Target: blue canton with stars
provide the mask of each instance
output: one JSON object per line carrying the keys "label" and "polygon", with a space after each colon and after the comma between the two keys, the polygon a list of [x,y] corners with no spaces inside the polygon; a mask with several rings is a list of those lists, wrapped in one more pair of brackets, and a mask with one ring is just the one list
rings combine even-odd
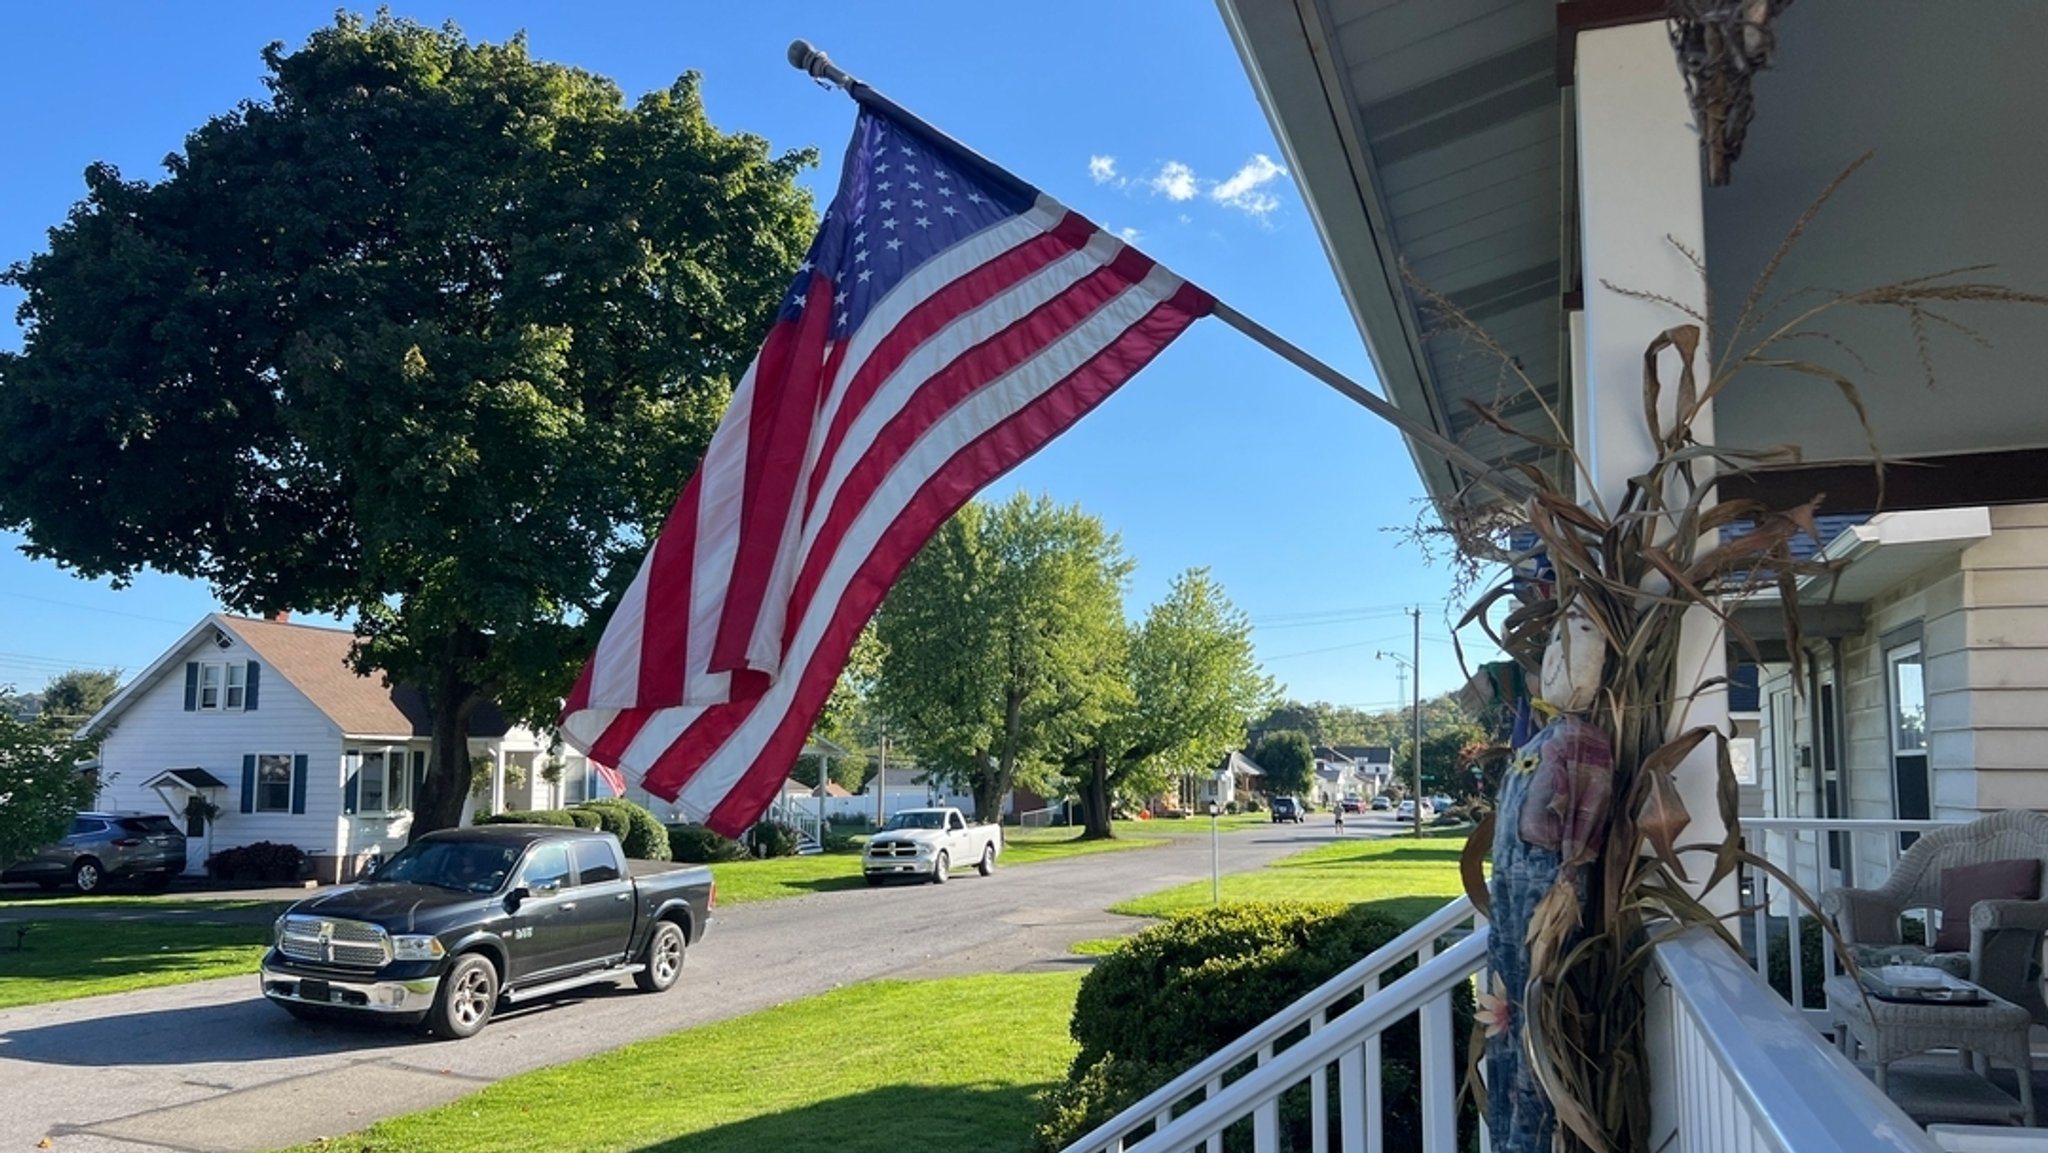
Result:
{"label": "blue canton with stars", "polygon": [[778,313],[777,322],[793,322],[803,315],[816,277],[823,276],[834,285],[830,338],[838,342],[860,327],[871,308],[920,265],[964,239],[1029,209],[1037,199],[1037,191],[969,154],[904,125],[873,108],[864,108],[857,121],[836,195]]}

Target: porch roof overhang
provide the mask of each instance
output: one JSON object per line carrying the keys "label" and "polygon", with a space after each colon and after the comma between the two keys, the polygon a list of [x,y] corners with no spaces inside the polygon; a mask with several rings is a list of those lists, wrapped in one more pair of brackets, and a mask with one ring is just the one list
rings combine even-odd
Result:
{"label": "porch roof overhang", "polygon": [[[1486,405],[1509,424],[1554,439],[1571,424],[1562,396],[1564,259],[1567,246],[1568,122],[1559,85],[1558,0],[1495,0],[1482,4],[1412,0],[1218,0],[1219,8],[1293,173],[1388,399],[1489,462],[1547,463],[1545,451],[1485,420],[1472,406]],[[1411,440],[1410,453],[1430,495],[1441,503],[1460,499],[1467,477]],[[1514,368],[1432,314],[1431,294],[1447,301],[1496,341]]]}
{"label": "porch roof overhang", "polygon": [[[1891,511],[1847,528],[1815,556],[1830,565],[1832,571],[1804,576],[1798,584],[1800,634],[1809,640],[1855,635],[1865,627],[1864,605],[1931,567],[1956,556],[1971,545],[1991,535],[1991,521],[1988,507]],[[1774,589],[1749,596],[1733,609],[1734,620],[1758,645],[1766,659],[1784,659],[1788,637],[1780,595]]]}
{"label": "porch roof overhang", "polygon": [[159,773],[144,784],[145,788],[155,789],[164,786],[175,786],[194,792],[216,789],[227,789],[227,784],[203,768],[194,767],[170,769]]}

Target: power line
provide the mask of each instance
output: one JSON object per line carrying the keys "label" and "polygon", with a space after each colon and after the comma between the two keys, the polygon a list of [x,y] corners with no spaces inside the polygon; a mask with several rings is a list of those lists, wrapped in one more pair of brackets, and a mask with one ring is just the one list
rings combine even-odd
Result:
{"label": "power line", "polygon": [[95,606],[65,600],[9,591],[0,591],[0,596],[52,605],[83,611],[167,624],[184,624],[188,621]]}

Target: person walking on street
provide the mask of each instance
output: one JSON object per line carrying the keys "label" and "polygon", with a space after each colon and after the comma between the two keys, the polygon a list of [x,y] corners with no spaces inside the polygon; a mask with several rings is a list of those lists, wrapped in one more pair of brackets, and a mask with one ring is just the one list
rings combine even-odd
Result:
{"label": "person walking on street", "polygon": [[1344,830],[1344,807],[1341,800],[1333,806],[1334,816],[1334,823],[1336,832],[1341,835]]}

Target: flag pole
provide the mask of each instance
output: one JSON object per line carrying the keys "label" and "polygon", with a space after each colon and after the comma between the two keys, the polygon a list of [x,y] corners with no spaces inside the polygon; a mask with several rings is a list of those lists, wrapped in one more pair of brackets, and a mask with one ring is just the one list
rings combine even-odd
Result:
{"label": "flag pole", "polygon": [[[1366,387],[1221,300],[1215,298],[1212,315],[1382,419],[1411,439],[1472,476],[1473,483],[1485,486],[1518,503],[1534,495],[1531,486],[1520,477],[1488,463],[1417,418],[1401,410]],[[839,68],[827,55],[802,39],[790,44],[787,57],[792,66],[824,84],[844,90],[855,100],[905,122],[978,162],[992,172],[1013,180],[1007,172]]]}

